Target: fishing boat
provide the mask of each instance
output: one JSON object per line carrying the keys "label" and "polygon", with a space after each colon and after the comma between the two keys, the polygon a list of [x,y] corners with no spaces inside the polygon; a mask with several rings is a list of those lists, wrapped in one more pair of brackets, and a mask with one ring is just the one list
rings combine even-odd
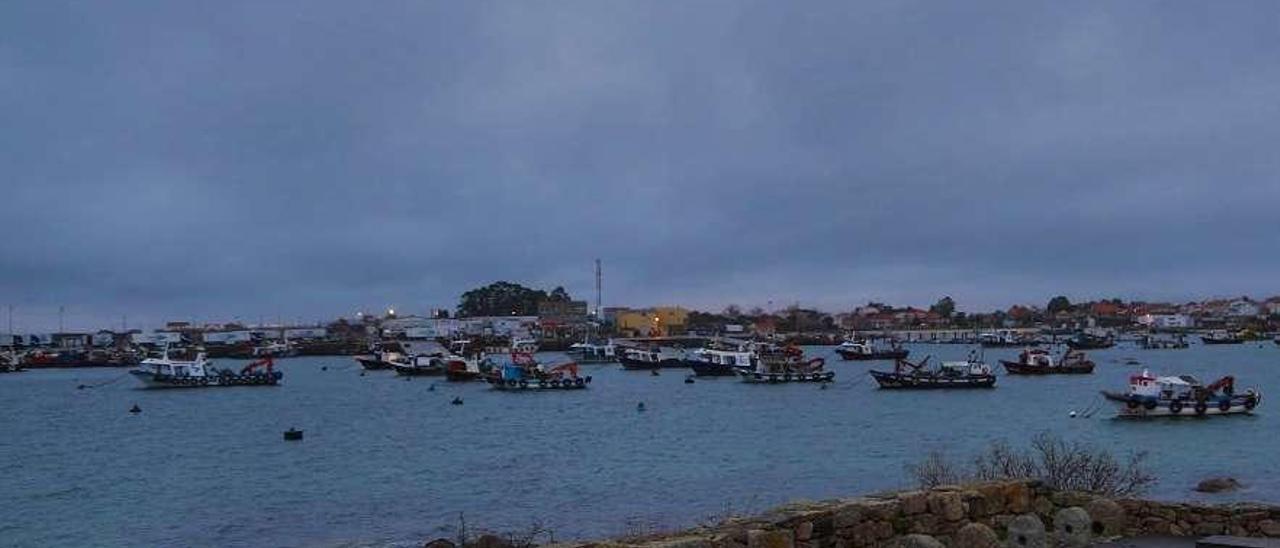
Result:
{"label": "fishing boat", "polygon": [[1103,336],[1081,332],[1074,337],[1066,341],[1067,346],[1072,349],[1079,350],[1091,350],[1112,348],[1115,344],[1114,339],[1108,336]]}
{"label": "fishing boat", "polygon": [[725,342],[713,342],[702,348],[688,353],[684,363],[693,370],[695,376],[709,377],[720,376],[735,376],[739,370],[744,368],[753,369],[756,363],[755,354],[749,343],[745,343],[736,345]]}
{"label": "fishing boat", "polygon": [[0,373],[17,372],[25,370],[23,369],[21,358],[12,350],[6,353],[0,353]]}
{"label": "fishing boat", "polygon": [[909,351],[895,342],[890,349],[877,348],[868,341],[864,340],[858,341],[845,340],[834,351],[845,361],[893,360],[905,358],[909,355]]}
{"label": "fishing boat", "polygon": [[611,363],[617,361],[616,349],[614,345],[607,343],[601,344],[589,342],[574,343],[566,353],[576,362],[580,364],[588,364]]}
{"label": "fishing boat", "polygon": [[930,356],[916,364],[903,359],[896,360],[894,372],[869,371],[882,389],[946,389],[969,388],[993,388],[997,379],[988,365],[972,355],[965,361],[941,362],[937,368],[931,369],[927,367]]}
{"label": "fishing boat", "polygon": [[1072,349],[1066,350],[1060,359],[1056,360],[1048,351],[1040,349],[1024,349],[1016,362],[1004,360],[1000,360],[1001,364],[1008,373],[1014,375],[1078,374],[1089,374],[1093,372],[1095,366],[1094,362],[1088,360],[1083,352]]}
{"label": "fishing boat", "polygon": [[624,347],[622,354],[617,357],[623,368],[631,370],[641,370],[676,367],[685,367],[684,350],[658,346],[649,346],[640,348]]}
{"label": "fishing boat", "polygon": [[743,382],[771,384],[799,382],[833,382],[835,373],[831,371],[824,371],[825,361],[821,356],[806,360],[798,347],[791,346],[780,348],[763,346],[756,349],[752,366],[735,368],[734,371]]}
{"label": "fishing boat", "polygon": [[1242,344],[1245,339],[1237,334],[1233,334],[1226,331],[1214,331],[1201,337],[1203,344],[1208,345]]}
{"label": "fishing boat", "polygon": [[389,360],[392,369],[398,374],[404,376],[436,376],[445,374],[445,363],[442,356],[438,354],[422,354],[410,356],[399,354]]}
{"label": "fishing boat", "polygon": [[297,350],[287,341],[272,341],[260,346],[257,346],[252,349],[253,356],[257,358],[268,356],[275,358],[291,357],[297,355]]}
{"label": "fishing boat", "polygon": [[490,373],[495,366],[492,361],[481,353],[467,351],[470,340],[458,340],[451,343],[450,352],[442,358],[444,363],[446,380],[454,382],[461,382],[482,380],[486,374]]}
{"label": "fishing boat", "polygon": [[998,348],[1026,346],[1032,342],[1025,340],[1019,336],[1017,332],[1010,330],[1000,330],[995,332],[983,333],[979,335],[978,339],[981,346],[989,348]]}
{"label": "fishing boat", "polygon": [[369,352],[353,356],[354,360],[367,370],[386,370],[392,368],[392,361],[397,360],[403,360],[404,350],[403,346],[396,342],[389,341],[385,343],[376,343],[371,346]]}
{"label": "fishing boat", "polygon": [[1150,335],[1144,335],[1139,341],[1140,348],[1148,350],[1167,349],[1184,349],[1190,347],[1184,336],[1179,335],[1173,338],[1163,338]]}
{"label": "fishing boat", "polygon": [[1261,402],[1261,393],[1255,389],[1249,389],[1243,394],[1235,394],[1235,377],[1226,376],[1206,386],[1191,375],[1171,376],[1155,376],[1146,370],[1139,374],[1131,376],[1127,393],[1103,391],[1101,395],[1118,406],[1118,417],[1129,417],[1214,416],[1214,415],[1250,414]]}
{"label": "fishing boat", "polygon": [[167,347],[161,357],[144,359],[136,369],[128,372],[141,382],[145,388],[185,388],[239,386],[277,386],[284,375],[273,368],[273,359],[269,356],[250,363],[238,371],[215,368],[202,351],[191,361],[171,359]]}
{"label": "fishing boat", "polygon": [[568,362],[546,368],[534,360],[532,354],[512,352],[512,362],[495,369],[484,377],[493,389],[505,391],[534,390],[551,390],[584,389],[592,382],[592,376],[579,376],[576,362]]}

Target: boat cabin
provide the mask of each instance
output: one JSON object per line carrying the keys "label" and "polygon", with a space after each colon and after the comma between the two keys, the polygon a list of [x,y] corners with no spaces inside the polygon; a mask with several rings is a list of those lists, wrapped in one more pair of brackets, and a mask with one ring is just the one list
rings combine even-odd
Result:
{"label": "boat cabin", "polygon": [[946,376],[991,375],[991,368],[985,363],[978,361],[953,361],[951,362],[941,362],[939,369],[939,374]]}

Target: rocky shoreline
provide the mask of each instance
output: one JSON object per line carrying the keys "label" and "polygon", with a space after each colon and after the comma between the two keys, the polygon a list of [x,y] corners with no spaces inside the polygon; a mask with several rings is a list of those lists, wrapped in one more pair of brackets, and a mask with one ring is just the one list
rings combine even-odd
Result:
{"label": "rocky shoreline", "polygon": [[[1253,537],[1280,537],[1280,506],[1246,503],[1219,505],[1161,502],[1137,499],[1114,499],[1076,492],[1057,492],[1036,481],[1010,481],[871,495],[859,498],[789,504],[757,516],[729,519],[715,526],[695,528],[669,534],[556,544],[557,548],[825,548],[901,547],[906,548],[1010,548],[1083,547],[1109,539],[1152,536],[1196,537],[1218,535]],[[454,542],[440,539],[427,543],[433,548],[449,548]]]}

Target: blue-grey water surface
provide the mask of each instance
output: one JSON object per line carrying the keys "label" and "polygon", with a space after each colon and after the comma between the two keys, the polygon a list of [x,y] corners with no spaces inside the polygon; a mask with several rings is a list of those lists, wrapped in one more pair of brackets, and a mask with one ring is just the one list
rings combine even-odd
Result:
{"label": "blue-grey water surface", "polygon": [[[1159,374],[1191,373],[1207,381],[1234,372],[1240,390],[1254,385],[1271,395],[1280,384],[1280,348],[1270,343],[1146,352],[1129,346],[1089,353],[1099,365],[1096,375],[1026,378],[1002,376],[995,390],[915,392],[877,391],[865,372],[888,362],[839,362],[828,348],[808,348],[809,355],[826,355],[838,382],[826,391],[812,384],[748,385],[726,377],[684,384],[684,370],[664,370],[659,377],[605,365],[583,367],[595,380],[588,391],[497,393],[480,384],[455,384],[425,377],[407,381],[388,372],[361,372],[348,358],[299,358],[281,361],[284,386],[145,391],[116,369],[42,370],[0,376],[0,546],[301,546],[412,545],[445,534],[463,511],[470,526],[513,530],[540,520],[564,539],[688,525],[728,512],[757,511],[794,498],[820,499],[912,486],[903,466],[936,449],[963,457],[999,438],[1020,446],[1041,430],[1095,443],[1121,455],[1145,449],[1160,480],[1150,495],[1163,498],[1196,498],[1189,488],[1208,474],[1231,474],[1248,486],[1232,498],[1280,502],[1280,486],[1272,460],[1280,451],[1272,402],[1265,400],[1255,416],[1208,420],[1116,421],[1109,406],[1092,419],[1067,417],[1096,403],[1099,388],[1123,389],[1128,375],[1146,365]],[[913,357],[963,358],[967,346],[912,345]],[[282,442],[281,431],[295,426],[306,431],[303,442]],[[1017,349],[987,350],[987,361],[1014,357]],[[78,384],[105,385],[77,391]],[[1123,365],[1132,356],[1144,365]],[[143,413],[126,412],[135,402]]]}

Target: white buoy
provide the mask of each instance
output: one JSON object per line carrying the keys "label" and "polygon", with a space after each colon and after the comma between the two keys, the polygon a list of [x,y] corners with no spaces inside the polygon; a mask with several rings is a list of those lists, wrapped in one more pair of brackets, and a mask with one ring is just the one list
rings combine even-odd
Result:
{"label": "white buoy", "polygon": [[1069,413],[1069,417],[1073,418],[1077,417],[1077,413],[1076,411],[1072,411]]}

